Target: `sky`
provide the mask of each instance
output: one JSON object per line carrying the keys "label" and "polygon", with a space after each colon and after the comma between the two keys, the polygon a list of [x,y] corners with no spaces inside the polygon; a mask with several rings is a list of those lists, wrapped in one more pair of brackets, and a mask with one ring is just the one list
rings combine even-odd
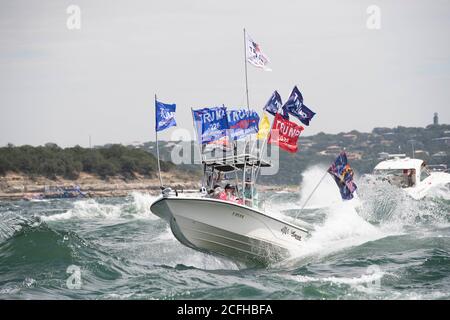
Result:
{"label": "sky", "polygon": [[[38,145],[51,142],[64,146],[89,146],[89,135],[94,145],[154,140],[154,95],[164,102],[177,104],[176,122],[181,130],[169,129],[159,135],[160,139],[192,138],[191,109],[224,104],[229,107],[245,107],[244,47],[243,32],[244,27],[269,58],[272,71],[267,72],[248,65],[250,107],[262,114],[262,108],[274,90],[278,90],[285,102],[295,84],[300,88],[306,105],[317,114],[302,135],[311,135],[319,132],[336,133],[354,130],[368,132],[377,127],[414,126],[423,127],[431,123],[434,111],[439,113],[440,123],[450,123],[450,0],[385,0],[381,1],[349,0],[212,1],[200,0],[179,1],[45,0],[0,0],[0,147],[8,143]],[[71,30],[67,26],[69,4],[80,7],[80,29]],[[366,12],[370,4],[380,8],[380,29],[368,29],[367,20],[372,16]]]}

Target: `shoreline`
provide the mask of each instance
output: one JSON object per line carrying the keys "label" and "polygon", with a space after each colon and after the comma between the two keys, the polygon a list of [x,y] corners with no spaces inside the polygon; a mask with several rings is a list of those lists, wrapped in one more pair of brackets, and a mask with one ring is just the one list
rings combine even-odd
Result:
{"label": "shoreline", "polygon": [[[71,188],[75,186],[79,186],[81,191],[87,194],[87,198],[124,197],[133,192],[147,193],[151,195],[156,195],[160,194],[160,186],[158,177],[143,177],[137,175],[135,179],[127,180],[122,177],[112,177],[105,180],[93,175],[82,172],[77,180],[70,180],[59,177],[55,180],[51,180],[44,177],[37,177],[31,178],[23,174],[9,173],[4,176],[0,176],[0,201],[21,200],[28,198],[32,198],[44,193],[47,187],[66,187]],[[194,176],[184,172],[163,172],[162,177],[163,181],[167,186],[180,191],[184,191],[199,190],[201,186],[201,180],[198,176]],[[294,192],[299,192],[299,187],[291,186],[267,185],[260,185],[258,189],[261,192],[279,191]]]}
{"label": "shoreline", "polygon": [[[156,195],[160,192],[160,187],[159,178],[155,177],[145,177],[136,175],[136,178],[127,180],[122,177],[113,177],[106,179],[82,172],[77,180],[70,180],[58,177],[54,181],[44,177],[37,177],[31,178],[23,174],[9,173],[4,176],[0,176],[0,200],[20,200],[29,197],[38,196],[46,191],[46,188],[72,188],[79,185],[81,191],[89,196],[85,198],[108,197],[119,197],[126,196],[132,192],[145,192]],[[168,185],[178,190],[197,189],[197,178],[183,172],[164,172],[162,175],[163,181]],[[46,194],[52,195],[52,192]]]}

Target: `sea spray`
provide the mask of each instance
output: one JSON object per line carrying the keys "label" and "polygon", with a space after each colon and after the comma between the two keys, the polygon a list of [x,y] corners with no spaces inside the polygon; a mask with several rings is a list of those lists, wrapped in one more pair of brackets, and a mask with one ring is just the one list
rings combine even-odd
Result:
{"label": "sea spray", "polygon": [[[309,196],[312,195],[306,204],[305,208],[316,208],[327,207],[342,201],[336,184],[332,178],[327,172],[328,168],[321,166],[314,166],[304,171],[302,174],[303,179],[300,188],[300,197],[299,206],[303,207]],[[314,190],[325,174],[327,174],[315,191]]]}
{"label": "sea spray", "polygon": [[141,218],[157,220],[157,217],[151,213],[150,208],[151,204],[157,197],[137,192],[133,192],[127,197],[125,203],[119,200],[120,204],[110,204],[101,199],[84,199],[75,201],[72,208],[63,213],[54,214],[54,215],[43,216],[44,221],[51,221],[77,219],[94,219],[113,220],[131,218]]}
{"label": "sea spray", "polygon": [[[298,212],[323,176],[327,169],[319,166],[315,166],[306,170],[303,174],[303,181],[300,187],[300,201],[297,202],[297,211],[295,214],[300,220],[304,219],[306,215],[311,214],[320,217],[320,220],[315,219],[314,229],[310,231],[310,235],[303,244],[290,250],[292,255],[291,259],[296,260],[311,256],[323,256],[345,248],[359,245],[368,241],[372,241],[383,237],[393,233],[391,232],[386,232],[368,221],[358,212],[356,208],[361,209],[361,204],[359,198],[348,201],[343,201],[333,179],[329,179],[325,178],[316,190],[310,199],[304,211]],[[289,217],[285,216],[285,220],[293,223],[292,212]],[[279,210],[278,215],[283,214]]]}
{"label": "sea spray", "polygon": [[[412,198],[403,190],[384,182],[372,180],[370,176],[366,176],[359,180],[359,187],[358,194],[361,201],[361,207],[358,211],[363,218],[385,229],[397,230],[398,232],[405,231],[405,228],[412,227],[417,227],[421,225],[434,225],[438,224],[447,225],[450,221],[450,213],[448,210],[448,203],[441,197],[434,197],[434,193],[428,197],[420,200],[416,200]],[[438,192],[442,192],[442,189],[434,189]]]}

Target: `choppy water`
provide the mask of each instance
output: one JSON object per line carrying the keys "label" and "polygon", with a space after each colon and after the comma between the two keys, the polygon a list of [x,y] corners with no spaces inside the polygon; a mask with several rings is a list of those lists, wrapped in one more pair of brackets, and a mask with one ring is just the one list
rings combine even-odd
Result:
{"label": "choppy water", "polygon": [[[450,202],[448,190],[435,190],[430,198],[420,201],[412,201],[397,190],[381,185],[373,185],[363,180],[359,181],[359,201],[341,202],[336,188],[330,178],[323,183],[300,217],[314,229],[310,238],[294,252],[292,258],[263,268],[248,268],[226,259],[194,251],[179,244],[173,237],[167,224],[150,213],[149,206],[155,197],[137,193],[125,198],[28,202],[22,201],[0,202],[0,298],[5,299],[282,299],[450,299]],[[277,193],[264,195],[267,201],[264,209],[290,221],[296,215],[306,194]],[[306,172],[302,189],[311,190],[324,172],[316,168]]]}

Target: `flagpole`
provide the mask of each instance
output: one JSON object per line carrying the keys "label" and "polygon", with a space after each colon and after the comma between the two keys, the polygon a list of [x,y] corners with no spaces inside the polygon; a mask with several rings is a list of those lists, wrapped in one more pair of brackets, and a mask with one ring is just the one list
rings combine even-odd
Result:
{"label": "flagpole", "polygon": [[259,162],[258,167],[255,173],[255,183],[259,176],[261,170],[261,166],[262,162],[263,153],[265,150],[268,143],[268,139],[271,133],[272,128],[274,120],[276,119],[273,119],[268,133],[263,142],[263,145],[260,151],[259,152]]}
{"label": "flagpole", "polygon": [[[158,166],[158,169],[160,184],[161,189],[163,186],[162,178],[161,173],[160,161],[159,146],[158,136],[157,123],[155,126],[156,142]],[[156,111],[157,97],[155,93],[155,95],[155,115],[156,115]],[[155,121],[157,121],[157,117],[155,116]]]}
{"label": "flagpole", "polygon": [[306,200],[297,214],[294,219],[294,221],[296,220],[305,207],[307,203],[308,203],[312,196],[315,192],[319,186],[325,178],[328,172],[328,169],[323,176],[315,187]]}
{"label": "flagpole", "polygon": [[[206,182],[205,179],[205,175],[206,165],[204,161],[203,149],[203,145],[200,142],[198,135],[198,130],[194,116],[193,108],[191,108],[191,115],[193,120],[194,134],[195,138],[196,138],[199,154],[201,160],[201,164],[203,165],[204,174],[203,175],[202,184],[202,188],[204,187]],[[195,159],[195,152],[194,154],[194,161]],[[195,145],[195,140],[194,143]]]}
{"label": "flagpole", "polygon": [[[255,184],[257,179],[258,179],[261,166],[262,159],[263,153],[265,150],[267,143],[268,145],[268,140],[271,133],[271,132],[275,119],[276,114],[274,116],[271,123],[270,124],[269,132],[268,133],[263,141],[263,145],[262,148],[259,153],[259,160],[260,162],[256,171],[255,176]],[[282,108],[281,104],[278,108],[277,113],[279,113],[281,106]]]}
{"label": "flagpole", "polygon": [[248,81],[247,62],[247,46],[246,35],[246,31],[244,27],[243,31],[244,35],[244,57],[245,73],[246,91],[246,95],[247,107],[250,112],[249,105],[249,96],[248,85]]}
{"label": "flagpole", "polygon": [[[249,101],[248,78],[247,61],[247,45],[246,32],[245,28],[243,28],[244,52],[244,57],[245,75],[246,95],[247,109],[250,114]],[[252,150],[250,150],[251,138],[249,144],[248,143],[248,136],[246,139],[244,151],[244,162],[243,175],[242,188],[242,192],[244,204],[245,204],[245,185],[246,167],[247,159],[246,161],[247,145],[248,147],[251,155]]]}

